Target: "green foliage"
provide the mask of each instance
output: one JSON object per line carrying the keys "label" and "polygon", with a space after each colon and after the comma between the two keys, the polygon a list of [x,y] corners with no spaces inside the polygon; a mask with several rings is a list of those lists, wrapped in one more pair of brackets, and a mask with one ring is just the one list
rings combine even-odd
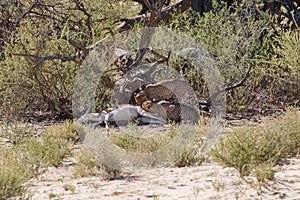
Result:
{"label": "green foliage", "polygon": [[[1,144],[0,149],[0,174],[1,172],[0,181],[0,199],[6,199],[13,196],[20,195],[25,191],[24,183],[34,176],[40,174],[47,166],[57,166],[61,165],[63,159],[70,154],[73,142],[67,139],[66,135],[73,135],[72,131],[68,129],[68,125],[62,124],[63,125],[55,125],[53,129],[51,127],[45,132],[41,133],[40,137],[36,137],[32,132],[30,135],[28,131],[23,131],[15,132],[16,128],[12,129],[10,133],[12,135],[19,134],[19,140],[11,140],[16,137],[10,136],[8,132],[1,136],[1,138],[9,138],[12,144]],[[22,133],[26,135],[21,136]],[[56,128],[60,126],[60,129]],[[65,132],[67,129],[68,133]]]}
{"label": "green foliage", "polygon": [[291,76],[299,80],[300,76],[300,60],[299,56],[300,48],[300,30],[299,28],[294,30],[293,31],[289,30],[285,32],[284,31],[280,31],[280,35],[274,38],[273,42],[273,46],[275,53],[274,57],[273,58],[274,62],[278,62],[279,66],[282,66],[280,67],[286,70],[281,74],[287,76]]}
{"label": "green foliage", "polygon": [[[133,5],[132,2],[127,3],[123,3],[110,0],[92,1],[81,0],[64,2],[43,0],[44,1],[30,1],[18,0],[13,4],[7,3],[1,10],[1,18],[0,25],[1,30],[7,31],[6,34],[1,34],[1,38],[5,41],[4,45],[0,44],[1,56],[0,65],[1,69],[0,76],[0,103],[5,106],[1,109],[7,113],[7,117],[18,116],[28,111],[47,110],[58,113],[61,112],[70,112],[72,92],[74,78],[81,63],[83,54],[68,42],[68,40],[76,41],[80,45],[88,47],[100,40],[112,30],[117,25],[113,23],[121,17],[130,17],[138,12],[138,9],[128,13],[129,8]],[[8,19],[13,19],[10,24]]]}
{"label": "green foliage", "polygon": [[[131,1],[122,2],[111,0],[107,1],[85,0],[64,2],[47,0],[39,1],[30,1],[18,0],[11,3],[4,3],[1,9],[0,29],[5,31],[0,33],[1,40],[0,49],[0,103],[4,106],[0,109],[5,113],[7,118],[11,118],[39,110],[55,112],[57,114],[67,113],[66,118],[70,116],[72,92],[74,79],[84,56],[82,51],[70,44],[68,40],[75,41],[79,46],[90,47],[110,33],[119,24],[115,22],[119,19],[136,15],[140,9]],[[244,87],[238,88],[228,93],[228,110],[241,110],[246,108],[260,91],[264,90],[267,96],[274,99],[283,94],[283,90],[287,87],[292,87],[292,96],[296,99],[298,84],[286,84],[299,77],[299,61],[297,53],[299,49],[299,33],[281,30],[276,19],[267,12],[262,11],[261,6],[262,1],[248,1],[229,7],[214,2],[212,11],[200,15],[190,12],[173,18],[170,27],[175,30],[182,31],[198,39],[202,46],[215,56],[215,65],[219,68],[227,86],[240,81],[245,74],[249,66],[254,67]],[[170,58],[170,64],[176,69],[183,72],[199,96],[204,98],[209,96],[206,86],[202,79],[201,74],[181,60]],[[108,106],[111,90],[107,85],[114,86],[109,80],[115,80],[110,77],[104,77],[98,86],[96,101],[96,110],[102,110]]]}
{"label": "green foliage", "polygon": [[[205,131],[206,130],[204,126],[196,126],[188,124],[182,125],[173,125],[169,128],[165,130],[161,131],[161,133],[148,136],[144,136],[147,135],[146,131],[141,129],[134,125],[130,125],[130,126],[126,132],[127,133],[123,132],[112,135],[111,139],[113,143],[125,150],[132,152],[143,153],[151,153],[157,154],[158,163],[161,158],[165,165],[169,165],[181,167],[186,166],[190,166],[195,164],[201,162],[201,158],[197,154],[199,149],[202,145],[202,137],[206,134]],[[187,140],[192,143],[184,145],[181,140],[177,141],[180,137],[186,138],[193,137],[192,140],[193,141]],[[174,143],[175,140],[175,144],[170,144],[171,142]],[[169,146],[166,148],[164,147]]]}
{"label": "green foliage", "polygon": [[65,140],[71,143],[75,143],[75,142],[78,138],[78,136],[76,124],[71,121],[65,121],[64,123],[60,124],[54,124],[50,126],[50,127],[46,129],[45,133],[54,137],[58,138],[62,140]]}
{"label": "green foliage", "polygon": [[80,177],[97,176],[101,174],[103,174],[103,165],[93,156],[91,152],[84,148],[80,148],[78,153],[75,154],[76,162],[76,166],[75,164],[76,170],[74,174],[75,177]]}
{"label": "green foliage", "polygon": [[76,170],[74,174],[75,177],[82,177],[95,176],[104,175],[106,178],[111,179],[120,177],[122,173],[121,169],[113,168],[109,166],[104,165],[101,161],[96,159],[95,157],[88,149],[84,148],[80,148],[77,154],[76,155],[76,164],[75,166]]}
{"label": "green foliage", "polygon": [[[175,17],[172,22],[171,27],[178,31],[182,31],[198,39],[201,45],[214,56],[214,62],[224,79],[225,85],[232,85],[239,82],[245,75],[249,67],[253,66],[248,78],[243,87],[237,88],[227,93],[227,105],[229,111],[237,111],[246,110],[253,101],[256,101],[255,110],[259,107],[263,108],[265,102],[262,101],[261,95],[265,96],[264,100],[275,104],[279,103],[277,99],[284,103],[284,90],[298,90],[299,86],[299,80],[296,84],[290,73],[298,73],[299,59],[298,51],[299,47],[299,35],[297,30],[293,34],[288,31],[281,30],[277,23],[278,19],[267,12],[263,12],[260,8],[260,1],[246,1],[234,7],[235,8],[216,5],[211,12],[205,13],[201,16],[196,13],[190,13]],[[195,72],[193,68],[189,67],[187,71],[188,79],[192,81],[196,93],[202,97],[206,97],[209,92],[199,77],[199,73]],[[295,100],[298,98],[295,91],[290,96]],[[179,66],[184,64],[178,62]]]}
{"label": "green foliage", "polygon": [[[202,145],[202,138],[206,133],[206,128],[203,126],[196,126],[188,124],[182,125],[173,125],[170,127],[163,130],[156,130],[157,134],[153,134],[153,130],[148,130],[151,132],[149,133],[136,125],[130,124],[126,129],[119,130],[113,128],[109,129],[110,135],[108,139],[115,145],[107,146],[107,142],[97,142],[98,140],[99,130],[89,134],[88,139],[89,142],[86,141],[86,148],[81,148],[76,154],[76,171],[74,174],[75,177],[102,175],[110,179],[119,177],[123,174],[119,161],[125,159],[118,154],[112,146],[116,145],[121,149],[126,151],[143,155],[150,154],[154,156],[155,160],[147,160],[147,158],[137,157],[132,159],[137,159],[135,163],[139,163],[145,159],[145,163],[152,165],[158,164],[159,165],[163,164],[167,166],[175,166],[179,167],[195,165],[203,161],[199,154],[199,149]],[[105,149],[109,149],[109,157],[103,158],[101,150]]]}
{"label": "green foliage", "polygon": [[[135,16],[138,12],[132,1],[96,0],[89,1],[85,0],[63,2],[56,0],[27,1],[23,0],[10,1],[6,0],[1,2],[0,13],[0,95],[1,113],[8,120],[30,112],[45,110],[57,113],[70,110],[74,78],[82,61],[83,53],[70,44],[69,40],[75,41],[80,45],[88,47],[102,39],[119,24],[115,23],[118,19]],[[212,11],[201,15],[190,13],[174,17],[170,27],[178,31],[182,31],[198,39],[206,50],[215,56],[215,64],[219,69],[227,85],[240,81],[250,65],[254,68],[244,86],[228,93],[229,110],[237,110],[247,108],[254,96],[261,93],[282,103],[291,99],[293,105],[299,106],[300,50],[300,43],[299,29],[291,30],[283,30],[278,25],[276,19],[266,12],[262,12],[259,8],[260,1],[246,1],[233,9],[215,3]],[[285,116],[256,128],[250,127],[242,127],[221,139],[213,155],[215,159],[238,169],[242,175],[254,174],[260,183],[274,176],[272,168],[279,160],[299,152],[300,142],[299,112],[288,112]],[[71,147],[77,139],[77,135],[72,124],[68,123],[51,126],[39,136],[34,135],[31,131],[20,128],[17,125],[1,130],[1,138],[7,139],[10,143],[0,146],[0,199],[5,199],[20,194],[25,190],[23,186],[26,181],[48,166],[60,166],[63,158],[69,155]],[[175,126],[165,134],[147,138],[137,138],[143,134],[135,126],[129,125],[132,135],[120,133],[111,136],[112,141],[120,147],[133,152],[152,152],[167,144],[178,135],[180,130],[184,130],[187,135],[192,128],[179,129]],[[199,96],[207,98],[208,92],[200,74],[180,59],[171,58],[170,63],[176,70],[181,71],[185,68],[184,74],[191,83]],[[195,141],[195,145],[184,149],[175,147],[170,154],[172,164],[178,166],[191,165],[200,161],[196,156],[202,141]],[[77,173],[81,176],[98,174],[102,169],[116,177],[121,171],[102,166],[92,155],[84,154],[78,158],[82,170]],[[98,96],[96,100],[100,110],[106,107],[111,90],[104,89],[115,84],[110,82],[111,78],[108,74],[99,85]]]}
{"label": "green foliage", "polygon": [[27,167],[25,163],[20,162],[19,158],[20,158],[19,152],[13,149],[9,149],[9,150],[2,147],[0,149],[1,151],[0,156],[1,160],[0,165],[0,199],[8,199],[9,197],[22,194],[25,190],[24,186],[23,185],[32,175],[33,174],[31,170]]}
{"label": "green foliage", "polygon": [[300,146],[300,111],[290,111],[277,119],[271,120],[256,127],[245,126],[234,129],[233,133],[230,133],[221,138],[212,154],[213,158],[218,161],[223,163],[228,166],[236,168],[240,172],[242,176],[252,174],[257,178],[259,182],[263,182],[267,179],[272,178],[274,173],[272,167],[282,159],[292,156],[299,152]]}
{"label": "green foliage", "polygon": [[174,127],[171,128],[171,130],[163,134],[156,134],[151,137],[140,137],[144,135],[145,131],[145,130],[140,129],[137,125],[131,124],[128,127],[128,133],[122,131],[121,133],[112,135],[112,142],[123,149],[125,149],[129,151],[138,152],[148,153],[156,150],[161,147],[165,145],[172,140],[172,138],[178,135],[178,130]]}
{"label": "green foliage", "polygon": [[63,158],[67,156],[70,150],[70,143],[66,140],[61,138],[57,138],[54,136],[48,133],[43,133],[41,136],[40,141],[38,141],[34,138],[32,138],[26,141],[24,145],[24,151],[28,153],[28,163],[31,163],[32,167],[34,168],[38,167],[39,168],[47,166],[59,166],[61,163]]}

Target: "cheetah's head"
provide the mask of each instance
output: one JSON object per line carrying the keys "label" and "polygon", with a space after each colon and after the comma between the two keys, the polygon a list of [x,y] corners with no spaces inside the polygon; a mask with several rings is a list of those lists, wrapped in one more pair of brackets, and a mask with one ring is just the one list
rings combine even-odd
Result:
{"label": "cheetah's head", "polygon": [[153,104],[153,102],[148,100],[146,101],[144,101],[141,106],[143,109],[143,110],[148,111],[149,111]]}
{"label": "cheetah's head", "polygon": [[137,105],[141,106],[143,102],[147,101],[147,99],[146,95],[144,91],[140,91],[139,93],[135,94],[134,93],[134,98]]}

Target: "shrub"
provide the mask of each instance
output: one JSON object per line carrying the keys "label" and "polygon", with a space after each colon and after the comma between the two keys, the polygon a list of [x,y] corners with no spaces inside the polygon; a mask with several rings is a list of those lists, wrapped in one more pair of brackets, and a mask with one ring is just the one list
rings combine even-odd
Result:
{"label": "shrub", "polygon": [[67,156],[70,151],[70,143],[66,140],[61,138],[57,138],[48,133],[43,133],[41,136],[39,141],[38,141],[34,138],[32,138],[26,141],[24,145],[24,149],[27,154],[28,162],[29,163],[31,163],[32,167],[40,169],[49,166],[56,166],[56,167],[62,164],[62,160]]}
{"label": "shrub", "polygon": [[8,117],[24,116],[24,114],[33,113],[38,110],[47,111],[51,111],[61,118],[70,118],[71,102],[74,77],[75,77],[78,69],[81,64],[83,56],[81,52],[69,43],[68,40],[76,41],[80,45],[88,47],[94,44],[105,36],[116,26],[113,22],[121,17],[129,17],[136,14],[139,11],[133,9],[131,13],[127,11],[132,5],[132,1],[126,4],[114,1],[75,1],[62,3],[59,1],[52,1],[46,0],[37,2],[31,1],[18,0],[14,2],[7,2],[1,13],[0,28],[4,33],[0,33],[2,43],[2,36],[4,44],[0,43],[0,65],[1,69],[0,76],[0,102],[3,106],[2,111],[8,113]]}
{"label": "shrub", "polygon": [[284,115],[276,119],[267,122],[255,127],[248,126],[244,126],[234,129],[233,133],[229,133],[220,139],[215,149],[212,153],[213,158],[217,161],[221,162],[228,166],[236,168],[242,176],[252,174],[257,177],[258,181],[264,182],[266,178],[272,178],[272,167],[281,160],[294,155],[299,152],[300,146],[300,111],[289,111]]}
{"label": "shrub", "polygon": [[77,151],[75,155],[76,163],[75,168],[76,166],[76,170],[74,174],[75,177],[80,177],[97,176],[104,173],[103,166],[93,155],[92,153],[85,148],[81,148]]}
{"label": "shrub", "polygon": [[24,186],[23,185],[33,174],[32,170],[26,166],[26,164],[20,160],[20,154],[22,153],[21,151],[17,151],[14,149],[7,149],[0,147],[1,152],[0,159],[1,157],[0,168],[0,199],[7,199],[12,196],[19,195],[21,195],[25,190]]}
{"label": "shrub", "polygon": [[[38,137],[33,132],[25,131],[20,131],[20,128],[15,128],[1,136],[10,139],[11,144],[2,144],[0,148],[0,174],[1,172],[0,181],[0,199],[6,199],[17,195],[21,195],[25,190],[24,183],[35,175],[37,175],[43,171],[49,166],[57,166],[61,165],[64,158],[69,155],[74,142],[65,136],[74,134],[70,129],[70,124],[55,125],[54,128],[49,128]],[[14,134],[18,134],[18,139],[15,138]],[[13,131],[18,130],[18,133]]]}
{"label": "shrub", "polygon": [[[227,101],[228,111],[244,111],[251,110],[263,114],[263,110],[273,108],[273,112],[279,107],[284,107],[292,105],[295,100],[299,106],[299,91],[299,55],[297,55],[299,47],[299,30],[290,31],[282,30],[278,25],[278,19],[267,12],[263,12],[259,7],[259,1],[246,1],[242,4],[236,5],[234,8],[225,6],[221,7],[216,5],[212,11],[199,15],[195,13],[190,13],[175,17],[170,26],[176,30],[182,31],[198,39],[203,48],[209,51],[214,59],[215,64],[224,78],[225,85],[231,85],[240,81],[244,76],[248,68],[252,67],[250,74],[243,86],[227,92]],[[208,91],[200,80],[199,73],[194,73],[192,66],[186,70],[194,75],[188,75],[189,79],[196,85],[196,93],[201,97],[207,98]],[[178,62],[180,66],[184,66],[182,62]],[[198,81],[193,80],[196,76]]]}

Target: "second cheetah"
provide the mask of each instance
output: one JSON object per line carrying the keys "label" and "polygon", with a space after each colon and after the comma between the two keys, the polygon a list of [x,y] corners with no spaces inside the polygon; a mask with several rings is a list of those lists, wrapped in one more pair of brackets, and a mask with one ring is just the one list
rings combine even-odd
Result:
{"label": "second cheetah", "polygon": [[194,92],[192,88],[188,82],[183,80],[169,80],[167,81],[163,81],[158,83],[146,85],[144,89],[135,94],[134,93],[134,97],[135,103],[140,106],[141,106],[143,102],[149,100],[153,102],[159,102],[163,100],[169,101],[173,103],[182,103],[191,105],[195,105],[196,99],[194,95]]}
{"label": "second cheetah", "polygon": [[180,122],[183,121],[195,124],[197,124],[199,119],[199,115],[196,109],[188,105],[184,104],[172,104],[171,102],[165,101],[161,101],[157,103],[154,103],[148,100],[144,102],[143,101],[142,107],[144,110],[149,112],[155,115],[163,117],[164,119],[176,122]]}

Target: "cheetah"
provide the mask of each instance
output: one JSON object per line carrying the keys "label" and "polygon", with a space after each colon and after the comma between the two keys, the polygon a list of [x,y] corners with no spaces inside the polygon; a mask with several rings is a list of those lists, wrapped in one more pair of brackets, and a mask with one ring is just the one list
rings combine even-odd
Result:
{"label": "cheetah", "polygon": [[196,99],[194,95],[194,92],[192,88],[188,82],[181,80],[167,80],[169,81],[164,81],[159,83],[146,85],[144,89],[135,94],[134,93],[134,98],[136,105],[141,106],[143,102],[149,100],[153,102],[159,102],[163,100],[165,100],[174,103],[182,103],[192,105],[196,105]]}
{"label": "cheetah", "polygon": [[148,100],[148,99],[144,91],[140,91],[139,93],[135,94],[134,93],[134,97],[136,105],[141,106],[142,106],[142,104]]}
{"label": "cheetah", "polygon": [[143,102],[141,107],[146,111],[158,116],[160,116],[167,120],[177,122],[185,121],[190,123],[197,124],[199,119],[199,115],[197,110],[194,108],[190,106],[185,104],[181,104],[177,103],[178,104],[172,104],[171,102],[165,101],[161,101],[157,103],[154,103],[148,100],[144,102]]}
{"label": "cheetah", "polygon": [[144,102],[143,102],[141,106],[143,110],[144,110],[153,114],[157,116],[160,116],[164,118],[164,119],[168,119],[168,110],[170,113],[171,109],[172,108],[168,108],[168,106],[165,106],[159,102],[160,103],[153,103],[152,101],[148,100]]}

